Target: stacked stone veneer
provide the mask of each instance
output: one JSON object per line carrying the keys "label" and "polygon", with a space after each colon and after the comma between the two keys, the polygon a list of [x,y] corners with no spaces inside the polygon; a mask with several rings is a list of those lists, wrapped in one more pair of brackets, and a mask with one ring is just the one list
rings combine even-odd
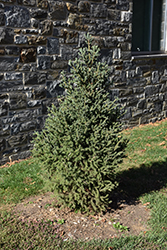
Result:
{"label": "stacked stone veneer", "polygon": [[114,84],[111,87],[111,94],[112,98],[119,97],[120,103],[124,106],[127,111],[122,120],[129,126],[133,126],[141,123],[145,123],[166,117],[167,105],[167,82],[167,57],[145,58],[133,59],[131,55],[132,13],[132,0],[100,0],[84,1],[26,0],[0,0],[0,164],[10,160],[15,160],[19,158],[24,158],[30,155],[31,142],[33,131],[42,129],[47,112],[47,108],[53,103],[57,104],[57,96],[63,92],[59,85],[59,74],[62,69],[69,71],[68,66],[68,60],[76,57],[78,48],[84,45],[84,33],[89,32],[101,49],[101,60],[108,63],[111,70],[111,80]]}

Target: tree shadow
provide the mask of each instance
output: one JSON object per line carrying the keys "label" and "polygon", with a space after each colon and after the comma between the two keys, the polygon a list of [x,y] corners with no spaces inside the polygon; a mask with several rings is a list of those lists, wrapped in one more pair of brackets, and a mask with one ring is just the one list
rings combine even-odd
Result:
{"label": "tree shadow", "polygon": [[115,208],[118,207],[120,202],[123,201],[129,204],[135,204],[139,197],[146,193],[159,190],[164,187],[167,187],[167,158],[165,161],[161,162],[153,162],[150,166],[143,164],[138,168],[130,168],[126,170],[120,172],[117,177],[119,184],[118,188],[117,188],[111,196],[113,203],[110,205]]}

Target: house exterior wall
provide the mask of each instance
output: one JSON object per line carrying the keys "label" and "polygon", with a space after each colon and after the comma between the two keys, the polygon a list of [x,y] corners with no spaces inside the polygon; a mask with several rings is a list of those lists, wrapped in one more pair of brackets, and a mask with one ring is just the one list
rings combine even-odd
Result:
{"label": "house exterior wall", "polygon": [[167,56],[137,57],[132,57],[131,53],[132,37],[132,24],[133,0],[93,0],[89,1],[85,0],[80,1],[30,0],[0,0],[0,164],[13,160],[30,156],[31,143],[33,131],[42,129],[47,113],[47,109],[53,103],[58,104],[57,96],[63,92],[59,85],[59,74],[62,69],[69,72],[68,65],[68,60],[76,57],[78,48],[83,46],[84,40],[84,35],[87,31],[93,36],[95,41],[101,47],[101,61],[107,62],[111,70],[111,98],[119,97],[119,101],[126,111],[122,119],[125,125],[131,127],[143,123],[153,122],[166,117],[167,111]]}

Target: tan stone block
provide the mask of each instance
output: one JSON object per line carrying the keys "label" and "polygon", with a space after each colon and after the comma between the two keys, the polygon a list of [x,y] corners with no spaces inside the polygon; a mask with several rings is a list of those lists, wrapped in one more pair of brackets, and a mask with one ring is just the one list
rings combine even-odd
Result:
{"label": "tan stone block", "polygon": [[47,9],[48,7],[48,1],[46,0],[38,0],[37,3],[37,7],[44,9]]}
{"label": "tan stone block", "polygon": [[26,63],[31,62],[35,62],[36,60],[36,48],[31,47],[33,48],[25,48],[21,49],[20,58],[20,62]]}

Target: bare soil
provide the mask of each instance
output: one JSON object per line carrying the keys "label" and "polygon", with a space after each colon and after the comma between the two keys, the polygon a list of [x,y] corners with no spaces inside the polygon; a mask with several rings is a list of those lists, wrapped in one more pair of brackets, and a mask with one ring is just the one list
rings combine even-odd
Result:
{"label": "bare soil", "polygon": [[[108,239],[118,237],[122,235],[137,235],[141,233],[145,234],[149,229],[147,222],[150,217],[150,211],[147,207],[147,203],[143,205],[139,202],[135,201],[131,201],[127,203],[123,200],[118,202],[116,207],[110,208],[104,215],[89,216],[80,213],[76,213],[67,208],[65,209],[56,206],[56,202],[55,198],[52,193],[46,193],[46,194],[38,196],[31,197],[24,200],[20,203],[15,206],[12,210],[19,218],[29,220],[56,220],[59,224],[59,230],[64,239],[65,240],[72,239],[76,240],[78,239],[82,240],[101,239]],[[125,227],[128,227],[128,230],[123,229],[122,233],[119,229],[114,228],[113,224],[118,222]]]}

